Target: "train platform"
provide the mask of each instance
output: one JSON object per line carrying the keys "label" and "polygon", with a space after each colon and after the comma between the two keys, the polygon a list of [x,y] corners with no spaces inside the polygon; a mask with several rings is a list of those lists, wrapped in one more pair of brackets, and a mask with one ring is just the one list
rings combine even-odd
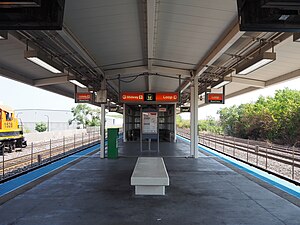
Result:
{"label": "train platform", "polygon": [[[34,225],[39,224],[47,225],[82,224],[120,224],[124,225],[145,224],[191,225],[196,224],[215,225],[228,224],[298,225],[300,220],[300,199],[284,192],[265,182],[260,180],[212,155],[201,152],[198,159],[186,157],[189,152],[189,144],[179,138],[177,143],[161,143],[159,152],[139,152],[139,143],[119,142],[120,156],[117,160],[99,158],[99,153],[87,155],[81,160],[76,163],[71,164],[52,175],[45,177],[37,184],[24,187],[19,191],[15,197],[3,203],[0,207],[0,224]],[[163,156],[170,179],[170,186],[166,187],[166,196],[134,196],[134,187],[130,185],[130,178],[138,156],[153,156],[158,155]]]}

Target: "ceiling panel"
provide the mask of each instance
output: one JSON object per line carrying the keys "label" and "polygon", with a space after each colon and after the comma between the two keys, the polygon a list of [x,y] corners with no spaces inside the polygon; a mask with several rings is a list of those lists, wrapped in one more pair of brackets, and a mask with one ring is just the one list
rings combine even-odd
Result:
{"label": "ceiling panel", "polygon": [[143,59],[143,54],[141,34],[141,24],[138,5],[136,0],[121,0],[107,1],[103,0],[99,1],[92,0],[82,1],[66,0],[65,19],[65,24],[80,41],[82,45],[86,48],[100,66],[119,62],[139,59]]}
{"label": "ceiling panel", "polygon": [[[159,4],[156,39],[155,58],[188,62],[197,65],[217,41],[220,37],[228,28],[232,22],[237,17],[236,2],[231,0],[215,1],[195,1],[191,0],[185,1],[174,0],[176,1],[166,0],[162,0]],[[183,68],[189,69],[191,67],[189,66]],[[227,7],[220,7],[220,3],[223,6]]]}

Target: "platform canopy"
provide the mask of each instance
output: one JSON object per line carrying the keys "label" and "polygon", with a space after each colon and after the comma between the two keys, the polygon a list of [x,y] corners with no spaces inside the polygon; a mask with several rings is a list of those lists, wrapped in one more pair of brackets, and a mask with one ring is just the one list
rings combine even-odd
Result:
{"label": "platform canopy", "polygon": [[[111,101],[118,102],[119,92],[127,91],[144,92],[182,92],[181,103],[190,102],[190,92],[189,87],[192,79],[198,79],[199,95],[221,83],[225,76],[228,81],[225,92],[228,98],[277,83],[300,75],[300,43],[293,41],[293,33],[279,32],[243,32],[239,31],[237,4],[235,0],[117,0],[65,0],[65,6],[63,27],[62,31],[43,31],[25,30],[9,31],[7,39],[0,40],[0,75],[34,86],[73,98],[75,89],[70,80],[76,80],[88,87],[87,91],[95,92],[106,86],[108,91],[108,97]],[[276,60],[260,69],[246,75],[240,75],[236,73],[238,68],[260,56],[264,52],[276,52]],[[58,70],[50,72],[29,60],[31,56],[40,55]],[[106,80],[106,85],[100,84]],[[81,92],[87,90],[78,88]]]}

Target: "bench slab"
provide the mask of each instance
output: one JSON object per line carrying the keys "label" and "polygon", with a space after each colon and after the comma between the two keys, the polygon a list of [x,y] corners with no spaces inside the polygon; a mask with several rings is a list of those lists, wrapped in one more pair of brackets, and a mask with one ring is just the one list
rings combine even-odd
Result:
{"label": "bench slab", "polygon": [[131,185],[135,185],[135,195],[165,195],[165,186],[169,186],[169,177],[162,157],[139,157],[136,163],[133,173],[131,177]]}

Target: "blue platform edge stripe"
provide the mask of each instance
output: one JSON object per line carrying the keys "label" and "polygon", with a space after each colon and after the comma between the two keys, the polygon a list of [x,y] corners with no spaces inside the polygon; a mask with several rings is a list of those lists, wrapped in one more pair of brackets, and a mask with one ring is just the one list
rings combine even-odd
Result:
{"label": "blue platform edge stripe", "polygon": [[0,185],[0,197],[1,197],[23,186],[44,176],[80,158],[92,152],[100,149],[100,144],[95,145],[84,150],[57,161],[32,171],[13,179],[1,184]]}
{"label": "blue platform edge stripe", "polygon": [[[203,151],[211,154],[232,165],[238,168],[267,183],[287,193],[300,199],[300,187],[292,183],[280,178],[254,167],[242,162],[225,155],[209,148],[202,145],[198,144],[198,148]],[[177,137],[187,142],[191,141],[181,136],[177,135]]]}

